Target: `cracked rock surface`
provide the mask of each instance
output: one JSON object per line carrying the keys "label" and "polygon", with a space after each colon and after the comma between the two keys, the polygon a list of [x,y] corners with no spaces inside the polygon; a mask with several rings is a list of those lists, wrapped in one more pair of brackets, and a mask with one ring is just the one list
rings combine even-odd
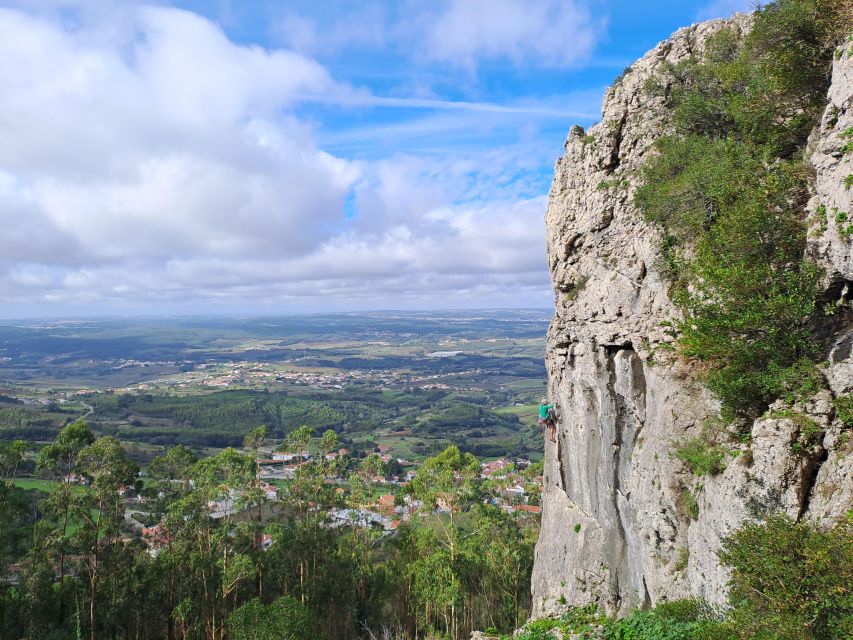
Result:
{"label": "cracked rock surface", "polygon": [[[656,139],[670,131],[670,115],[662,98],[648,96],[643,87],[664,62],[676,63],[702,48],[708,37],[727,25],[743,32],[749,28],[749,16],[739,15],[727,21],[712,21],[682,29],[641,58],[605,95],[601,122],[587,131],[573,126],[556,167],[546,216],[548,257],[555,295],[555,314],[549,330],[546,360],[551,398],[561,405],[557,444],[546,442],[542,528],[537,546],[532,585],[535,617],[556,613],[566,605],[597,603],[616,614],[675,598],[702,597],[717,605],[725,601],[728,576],[716,557],[722,538],[748,519],[761,519],[774,511],[831,524],[853,506],[853,447],[834,414],[832,397],[853,391],[853,330],[842,321],[835,327],[825,372],[830,388],[796,409],[823,429],[821,439],[800,447],[802,422],[779,414],[780,404],[751,426],[751,445],[743,445],[724,472],[699,484],[671,454],[674,441],[698,435],[704,420],[718,412],[717,402],[700,383],[690,364],[674,356],[672,323],[680,314],[668,296],[668,283],[658,274],[660,232],[646,223],[633,205],[638,173]],[[816,175],[810,209],[816,213],[821,205],[853,213],[852,190],[844,188],[844,177],[853,172],[853,154],[839,154],[843,131],[853,126],[853,58],[845,52],[835,60],[826,113],[809,143]],[[812,222],[807,252],[825,270],[827,299],[849,298],[853,284],[851,244],[837,225]],[[695,520],[684,506],[688,490],[700,508]]]}

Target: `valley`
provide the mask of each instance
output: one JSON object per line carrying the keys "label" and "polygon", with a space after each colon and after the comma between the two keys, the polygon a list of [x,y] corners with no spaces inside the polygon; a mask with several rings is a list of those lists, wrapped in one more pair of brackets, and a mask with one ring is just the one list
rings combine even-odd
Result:
{"label": "valley", "polygon": [[481,457],[520,456],[537,459],[542,445],[535,424],[535,406],[544,389],[545,371],[542,361],[548,317],[546,311],[501,311],[338,314],[265,318],[225,318],[123,319],[8,322],[0,326],[0,439],[51,440],[62,426],[83,415],[98,433],[117,436],[142,462],[173,444],[186,444],[201,451],[241,445],[244,434],[263,424],[273,437],[283,438],[297,426],[336,431],[344,444],[362,451],[382,446],[400,458],[419,459],[452,444]]}

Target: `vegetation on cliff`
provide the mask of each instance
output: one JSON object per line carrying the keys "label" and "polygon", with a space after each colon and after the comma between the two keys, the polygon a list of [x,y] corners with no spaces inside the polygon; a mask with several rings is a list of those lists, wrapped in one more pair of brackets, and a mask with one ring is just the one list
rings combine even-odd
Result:
{"label": "vegetation on cliff", "polygon": [[678,65],[669,65],[662,76],[649,83],[648,91],[662,94],[673,109],[675,132],[656,143],[658,154],[643,168],[643,183],[635,200],[648,219],[665,228],[663,269],[673,280],[673,296],[685,312],[684,320],[678,324],[682,353],[706,364],[708,386],[720,397],[726,416],[756,416],[784,392],[795,393],[812,382],[809,372],[822,347],[815,336],[820,307],[817,267],[804,257],[806,234],[805,208],[811,171],[804,154],[807,138],[823,109],[835,45],[851,31],[851,2],[835,0],[777,0],[757,10],[750,33],[742,39],[733,29],[723,30],[708,43],[704,52]]}
{"label": "vegetation on cliff", "polygon": [[588,640],[836,640],[853,637],[853,591],[850,586],[853,575],[853,512],[845,520],[827,533],[807,523],[796,523],[783,516],[773,516],[765,523],[748,524],[725,541],[720,559],[732,569],[730,609],[716,612],[698,600],[666,602],[649,611],[636,611],[622,619],[604,615],[593,605],[585,607],[568,607],[562,616],[530,622],[516,640],[553,640],[558,637],[551,630],[561,631],[563,638],[572,637]]}

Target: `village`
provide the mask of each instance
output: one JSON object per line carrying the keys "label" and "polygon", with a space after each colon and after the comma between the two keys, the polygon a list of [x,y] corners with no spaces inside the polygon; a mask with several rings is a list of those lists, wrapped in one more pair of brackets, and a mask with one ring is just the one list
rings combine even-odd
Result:
{"label": "village", "polygon": [[[232,388],[261,389],[277,386],[301,386],[319,389],[341,390],[354,385],[363,385],[380,390],[396,390],[410,388],[451,390],[470,390],[469,386],[448,383],[449,379],[471,378],[482,373],[482,369],[474,368],[448,373],[414,373],[406,370],[390,369],[344,369],[301,367],[284,363],[263,363],[244,361],[194,364],[188,361],[141,361],[121,359],[110,363],[114,369],[179,367],[186,370],[122,387],[86,388],[60,393],[67,398],[103,393],[135,393],[162,390],[186,391],[191,389],[212,390]],[[463,352],[437,352],[426,356],[433,358],[453,357]]]}
{"label": "village", "polygon": [[[373,450],[360,453],[381,462],[380,472],[367,478],[373,489],[371,499],[359,504],[352,500],[347,472],[356,466],[359,458],[351,456],[346,448],[315,454],[306,449],[295,452],[276,451],[269,448],[257,450],[257,478],[249,484],[255,501],[258,489],[262,495],[265,517],[279,513],[282,493],[304,468],[322,469],[324,484],[334,486],[340,505],[326,511],[325,526],[371,529],[380,533],[380,537],[393,536],[403,522],[410,522],[417,516],[442,515],[456,509],[450,499],[439,498],[433,508],[427,508],[422,501],[415,498],[406,490],[417,476],[420,463],[389,456],[388,447],[380,446]],[[541,477],[529,475],[531,461],[524,459],[508,460],[504,458],[480,464],[479,477],[475,479],[482,492],[481,500],[517,516],[537,521],[541,511],[539,500]],[[151,555],[156,555],[170,543],[170,535],[162,522],[146,525],[150,498],[128,486],[120,490],[125,508],[125,521],[133,535],[141,538]],[[209,517],[214,520],[246,517],[251,508],[242,500],[245,492],[229,489],[219,498],[208,502]],[[264,536],[261,543],[265,549],[274,542],[270,536]],[[86,483],[84,478],[74,476],[67,479],[74,483]],[[388,469],[399,469],[401,473],[381,473]],[[319,510],[319,506],[311,504],[312,509]]]}

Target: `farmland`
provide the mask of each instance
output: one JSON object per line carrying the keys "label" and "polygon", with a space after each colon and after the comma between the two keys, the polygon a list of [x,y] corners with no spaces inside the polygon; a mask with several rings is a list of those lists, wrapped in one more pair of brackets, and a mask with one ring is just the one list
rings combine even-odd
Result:
{"label": "farmland", "polygon": [[115,319],[14,322],[0,325],[0,438],[50,439],[65,423],[84,415],[95,430],[134,445],[140,458],[169,445],[186,444],[200,450],[239,445],[244,434],[263,423],[274,437],[283,437],[296,426],[336,430],[346,445],[367,450],[383,444],[399,457],[418,459],[453,444],[482,457],[510,455],[537,456],[541,445],[535,425],[535,404],[544,389],[545,373],[542,357],[547,319],[545,311],[409,312],[246,318]]}

